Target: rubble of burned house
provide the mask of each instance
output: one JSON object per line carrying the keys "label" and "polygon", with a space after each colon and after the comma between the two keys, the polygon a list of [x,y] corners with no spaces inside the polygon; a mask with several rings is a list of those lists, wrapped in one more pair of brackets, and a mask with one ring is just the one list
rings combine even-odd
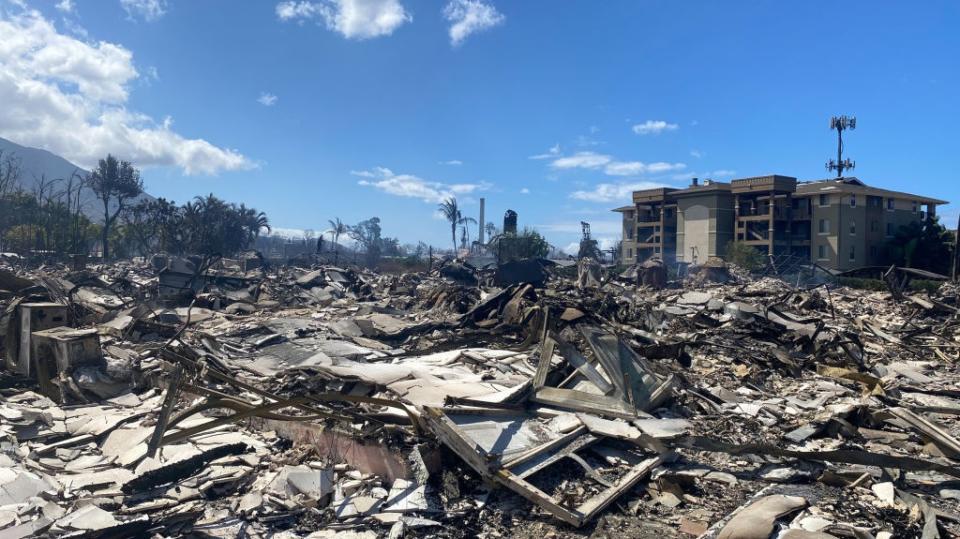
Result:
{"label": "rubble of burned house", "polygon": [[669,282],[656,264],[634,269],[628,280],[613,279],[586,261],[575,279],[548,266],[477,270],[465,264],[398,276],[337,267],[266,267],[252,260],[211,262],[157,257],[146,263],[22,268],[0,265],[0,333],[6,370],[0,378],[0,537],[484,537],[647,536],[732,538],[939,537],[960,536],[960,323],[957,285],[945,282],[936,293],[869,291],[826,285],[807,286],[717,266],[691,273],[686,282]]}

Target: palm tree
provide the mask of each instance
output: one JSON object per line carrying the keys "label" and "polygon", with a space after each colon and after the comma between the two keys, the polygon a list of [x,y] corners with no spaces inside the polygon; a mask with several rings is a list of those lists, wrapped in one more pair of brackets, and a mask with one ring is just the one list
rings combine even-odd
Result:
{"label": "palm tree", "polygon": [[457,250],[456,233],[457,226],[462,217],[457,201],[454,197],[451,197],[439,204],[439,210],[445,219],[450,223],[451,229],[451,235],[454,252],[455,254]]}
{"label": "palm tree", "polygon": [[342,234],[347,232],[347,227],[338,216],[334,219],[328,221],[331,226],[331,230],[330,231],[333,237],[335,253],[335,265],[338,264],[339,252],[339,238]]}
{"label": "palm tree", "polygon": [[472,217],[465,217],[461,216],[458,222],[463,228],[463,233],[464,237],[463,244],[465,248],[469,248],[470,242],[470,238],[468,225],[473,224],[477,224],[477,220]]}
{"label": "palm tree", "polygon": [[267,216],[264,212],[258,212],[253,208],[247,208],[242,202],[238,209],[242,227],[246,234],[247,245],[254,243],[264,229],[268,234],[271,230]]}

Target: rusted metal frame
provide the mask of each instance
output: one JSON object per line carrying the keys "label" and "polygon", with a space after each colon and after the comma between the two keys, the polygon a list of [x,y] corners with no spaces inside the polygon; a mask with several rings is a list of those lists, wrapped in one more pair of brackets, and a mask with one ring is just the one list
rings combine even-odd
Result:
{"label": "rusted metal frame", "polygon": [[343,401],[378,405],[388,407],[396,408],[402,411],[410,418],[411,424],[414,429],[415,433],[419,433],[422,429],[420,425],[420,420],[417,414],[401,401],[381,398],[342,394],[338,393],[322,393],[307,396],[306,398],[313,402]]}
{"label": "rusted metal frame", "polygon": [[586,434],[587,430],[585,426],[581,425],[572,431],[559,437],[532,448],[512,458],[500,463],[503,468],[511,469],[544,453],[557,450],[568,445],[582,435]]}
{"label": "rusted metal frame", "polygon": [[602,492],[592,497],[577,507],[577,511],[581,516],[583,522],[589,521],[619,497],[629,491],[655,468],[665,462],[674,458],[674,454],[668,453],[649,458],[637,465],[614,485]]}
{"label": "rusted metal frame", "polygon": [[439,440],[449,447],[471,467],[484,478],[500,484],[538,505],[563,521],[575,526],[580,526],[583,522],[580,514],[564,507],[538,488],[506,469],[496,469],[491,461],[491,456],[465,433],[438,408],[424,407],[426,424]]}
{"label": "rusted metal frame", "polygon": [[548,455],[541,455],[544,459],[536,461],[530,460],[512,468],[511,471],[515,473],[520,477],[525,479],[552,465],[566,457],[570,454],[584,449],[600,441],[601,438],[591,434],[587,434],[579,437],[560,450]]}
{"label": "rusted metal frame", "polygon": [[194,435],[209,429],[236,422],[246,418],[260,415],[267,412],[288,407],[304,404],[309,400],[304,397],[298,397],[288,400],[284,400],[248,409],[229,416],[215,419],[200,425],[194,426],[172,434],[163,437],[161,445],[169,444],[189,438]]}
{"label": "rusted metal frame", "polygon": [[[185,393],[208,396],[208,399],[204,402],[189,408],[177,414],[167,425],[167,429],[171,428],[190,416],[209,409],[228,408],[237,411],[242,411],[256,407],[256,405],[218,391],[190,384],[184,384],[181,390]],[[265,414],[258,416],[263,418],[290,421],[303,421],[321,419],[334,419],[344,421],[349,421],[353,418],[338,415],[328,412],[311,408],[306,406],[297,406],[295,407],[313,414],[308,416],[296,416],[281,414]]]}
{"label": "rusted metal frame", "polygon": [[[359,402],[387,406],[401,409],[409,418],[416,433],[420,430],[417,416],[402,403],[385,399],[337,394],[323,394],[307,397],[302,402],[298,399],[287,400],[250,384],[243,382],[216,369],[206,366],[202,371],[205,376],[252,392],[260,396],[279,402],[290,402],[290,405],[314,414],[326,413],[306,405],[310,402],[336,401]],[[169,349],[164,350],[182,364],[185,364],[196,370],[200,370],[198,362],[176,353]],[[348,419],[331,414],[331,418],[341,420]],[[259,415],[257,412],[252,415]]]}
{"label": "rusted metal frame", "polygon": [[608,395],[615,389],[592,364],[584,357],[580,354],[578,350],[568,342],[558,339],[557,342],[560,352],[568,362],[575,367],[576,371],[582,374],[601,391],[602,394]]}
{"label": "rusted metal frame", "polygon": [[577,463],[583,469],[587,476],[603,486],[610,488],[614,486],[614,485],[604,478],[588,463],[584,459],[574,452],[568,454],[567,457]]}
{"label": "rusted metal frame", "polygon": [[[542,387],[531,397],[531,401],[569,410],[594,413],[606,417],[629,419],[637,417],[638,413],[637,409],[631,407],[625,402],[616,398],[598,395],[582,391],[549,387]],[[644,412],[642,416],[649,417]]]}

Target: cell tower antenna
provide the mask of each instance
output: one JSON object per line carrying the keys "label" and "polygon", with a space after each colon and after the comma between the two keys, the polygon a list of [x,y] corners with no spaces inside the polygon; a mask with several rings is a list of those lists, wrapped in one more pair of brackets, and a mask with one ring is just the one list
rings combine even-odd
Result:
{"label": "cell tower antenna", "polygon": [[830,129],[837,131],[838,137],[837,160],[830,159],[825,166],[827,170],[837,170],[837,178],[842,178],[844,170],[854,170],[856,162],[843,158],[843,148],[844,148],[842,135],[843,131],[848,129],[852,130],[856,128],[856,117],[850,117],[844,115],[840,116],[832,116],[830,122]]}

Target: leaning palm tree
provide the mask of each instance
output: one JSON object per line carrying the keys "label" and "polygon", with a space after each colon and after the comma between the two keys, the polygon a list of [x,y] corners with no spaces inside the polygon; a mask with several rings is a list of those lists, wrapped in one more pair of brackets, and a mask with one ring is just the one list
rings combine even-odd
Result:
{"label": "leaning palm tree", "polygon": [[453,197],[451,197],[439,204],[439,211],[450,224],[451,228],[451,235],[454,253],[457,251],[456,230],[462,216],[458,206],[457,200]]}
{"label": "leaning palm tree", "polygon": [[343,234],[347,232],[347,225],[344,224],[338,216],[334,219],[328,221],[331,227],[330,231],[333,237],[335,254],[335,265],[338,264],[339,252],[339,237]]}

